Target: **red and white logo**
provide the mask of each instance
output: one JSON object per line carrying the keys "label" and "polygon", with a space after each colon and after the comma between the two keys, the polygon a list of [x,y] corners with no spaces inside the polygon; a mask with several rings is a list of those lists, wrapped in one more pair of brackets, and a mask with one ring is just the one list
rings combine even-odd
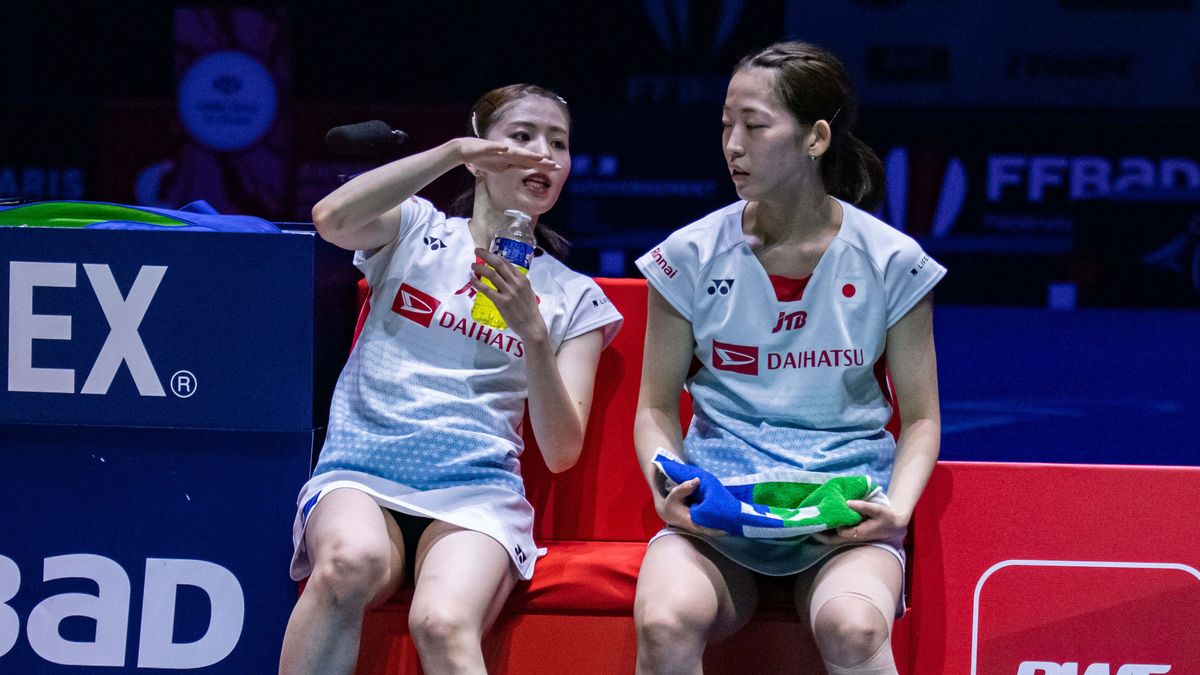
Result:
{"label": "red and white logo", "polygon": [[715,369],[750,375],[758,375],[759,348],[755,346],[748,346],[725,343],[713,339],[712,346],[712,361]]}
{"label": "red and white logo", "polygon": [[806,326],[807,314],[804,310],[791,312],[780,311],[775,327],[770,331],[774,334],[782,331],[790,331]]}
{"label": "red and white logo", "polygon": [[396,295],[391,309],[400,315],[426,327],[430,326],[434,315],[441,303],[434,297],[407,284],[402,283]]}
{"label": "red and white logo", "polygon": [[866,287],[863,279],[856,277],[850,277],[839,280],[835,285],[835,298],[845,305],[856,306],[861,304],[865,301],[866,295],[865,291]]}
{"label": "red and white logo", "polygon": [[1179,626],[1200,626],[1200,570],[1178,563],[1048,560],[1009,560],[994,564],[975,584],[971,673],[978,675],[1147,675],[1200,672],[1200,642],[1180,638]]}

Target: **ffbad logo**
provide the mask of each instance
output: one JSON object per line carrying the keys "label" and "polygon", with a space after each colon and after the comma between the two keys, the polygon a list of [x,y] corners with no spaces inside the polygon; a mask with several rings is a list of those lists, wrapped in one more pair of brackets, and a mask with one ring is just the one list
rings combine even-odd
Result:
{"label": "ffbad logo", "polygon": [[435,312],[440,305],[440,301],[428,294],[405,283],[402,283],[395,297],[392,307],[393,311],[425,327],[430,327]]}
{"label": "ffbad logo", "polygon": [[[146,560],[137,653],[137,667],[181,670],[203,668],[218,663],[230,655],[240,642],[245,616],[245,600],[241,585],[233,573],[221,565],[203,560],[150,558]],[[62,593],[45,598],[32,608],[25,619],[25,634],[32,651],[45,661],[66,666],[117,667],[126,666],[126,645],[130,635],[132,592],[130,576],[115,560],[92,554],[71,554],[45,558],[42,577],[46,583],[63,579],[85,579],[96,589],[95,593]],[[13,560],[0,554],[0,664],[17,643],[21,629],[21,617],[10,603],[22,589],[28,591],[32,585],[27,579],[23,588],[21,570]],[[177,642],[175,632],[179,591],[182,585],[201,591],[208,601],[208,624],[198,641]],[[94,638],[85,642],[63,638],[62,623],[74,624],[84,620],[94,625]]]}
{"label": "ffbad logo", "polygon": [[725,343],[713,339],[712,346],[712,361],[715,369],[750,375],[758,375],[759,348],[755,346],[748,346]]}
{"label": "ffbad logo", "polygon": [[[9,269],[8,392],[75,393],[75,370],[68,368],[33,367],[33,342],[40,340],[70,340],[72,336],[72,317],[68,315],[36,314],[34,306],[34,289],[40,287],[72,288],[76,286],[78,265],[74,263],[10,261]],[[82,264],[83,268],[109,326],[109,333],[80,391],[84,394],[106,394],[122,363],[127,365],[141,396],[165,396],[164,390],[138,331],[142,321],[168,268],[164,266],[142,266],[127,296],[123,298],[108,264]]]}

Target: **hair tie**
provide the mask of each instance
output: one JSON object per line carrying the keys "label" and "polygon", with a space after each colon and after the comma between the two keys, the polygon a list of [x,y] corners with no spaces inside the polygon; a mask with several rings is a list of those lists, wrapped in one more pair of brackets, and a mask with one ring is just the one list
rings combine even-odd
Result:
{"label": "hair tie", "polygon": [[475,111],[472,111],[470,121],[472,130],[477,138],[481,138],[477,123],[477,116]]}

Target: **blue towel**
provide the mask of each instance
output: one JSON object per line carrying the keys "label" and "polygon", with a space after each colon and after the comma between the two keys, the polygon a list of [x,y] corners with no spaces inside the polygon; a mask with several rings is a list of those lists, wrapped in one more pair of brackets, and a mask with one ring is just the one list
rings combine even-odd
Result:
{"label": "blue towel", "polygon": [[805,536],[827,530],[856,525],[862,521],[862,516],[845,505],[847,500],[864,500],[887,504],[886,494],[866,476],[843,476],[789,469],[780,469],[721,481],[704,469],[683,463],[661,450],[653,461],[666,479],[668,489],[694,478],[699,478],[699,485],[691,497],[690,513],[694,524],[748,538],[777,539]]}

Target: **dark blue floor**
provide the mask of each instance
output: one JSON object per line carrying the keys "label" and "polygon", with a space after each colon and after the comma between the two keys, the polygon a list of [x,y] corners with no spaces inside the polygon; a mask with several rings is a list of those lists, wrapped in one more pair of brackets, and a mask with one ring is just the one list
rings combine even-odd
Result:
{"label": "dark blue floor", "polygon": [[953,460],[1200,465],[1200,312],[1185,310],[1126,310],[1092,309],[1053,311],[1040,309],[940,306],[934,312],[943,421],[942,459]]}

